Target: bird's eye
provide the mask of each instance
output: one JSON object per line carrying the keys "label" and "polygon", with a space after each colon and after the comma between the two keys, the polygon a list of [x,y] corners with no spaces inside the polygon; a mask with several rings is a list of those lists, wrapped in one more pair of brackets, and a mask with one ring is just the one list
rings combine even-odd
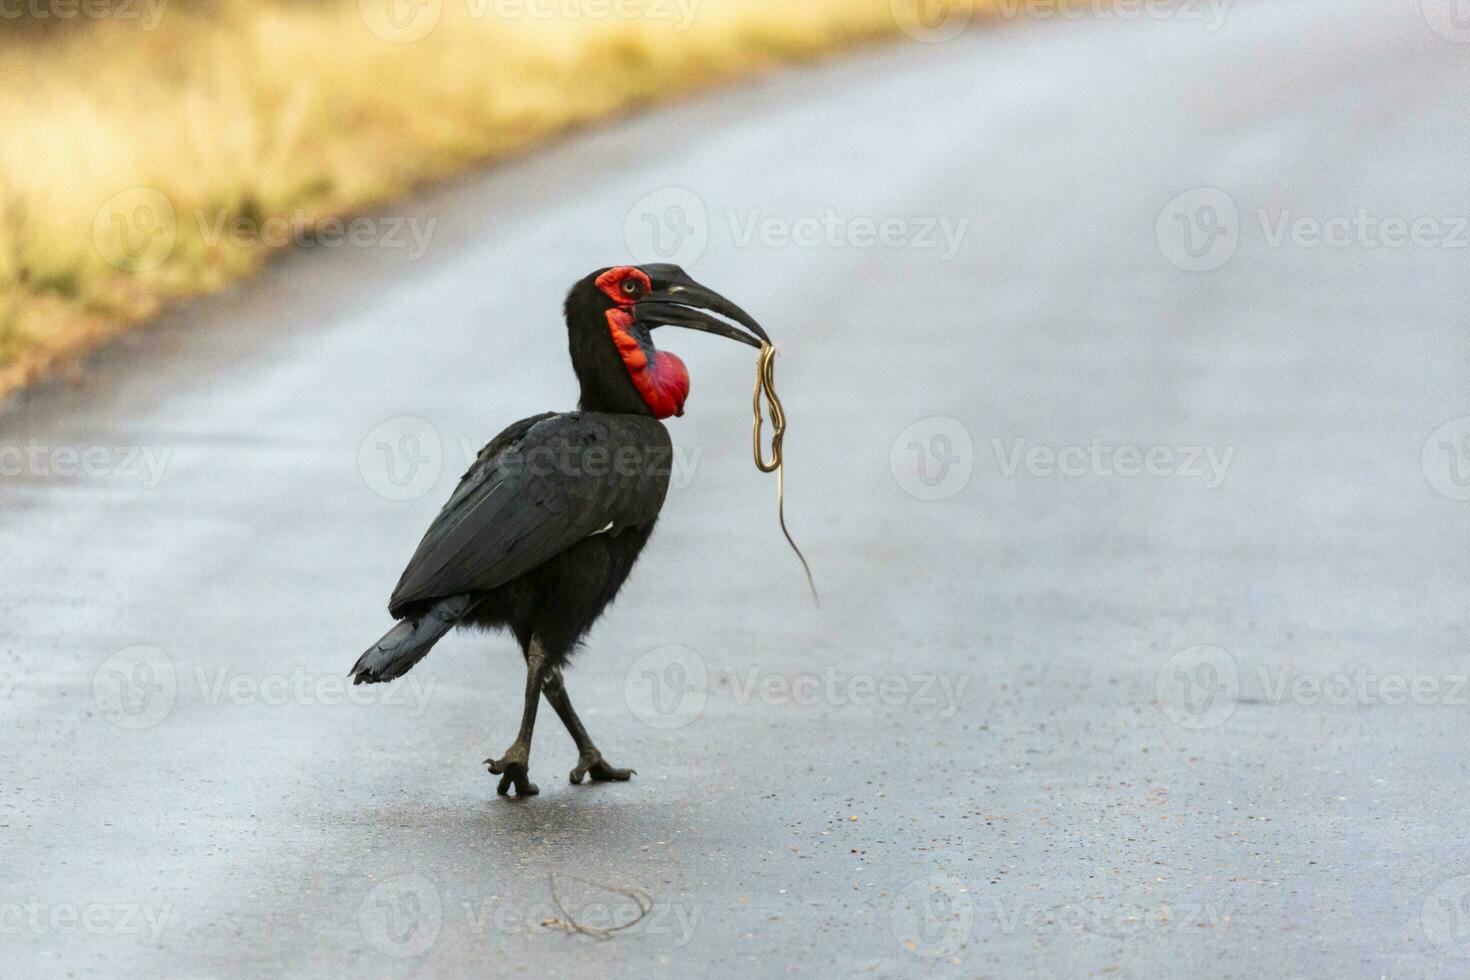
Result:
{"label": "bird's eye", "polygon": [[636,280],[632,278],[626,278],[621,284],[621,290],[626,295],[632,296],[638,293],[640,289],[640,283]]}

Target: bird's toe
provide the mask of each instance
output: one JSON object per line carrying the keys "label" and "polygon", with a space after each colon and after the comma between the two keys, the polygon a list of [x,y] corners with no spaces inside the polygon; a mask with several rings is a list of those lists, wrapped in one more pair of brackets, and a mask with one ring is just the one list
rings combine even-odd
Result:
{"label": "bird's toe", "polygon": [[528,779],[528,763],[515,752],[509,752],[501,759],[491,758],[484,761],[489,773],[501,776],[497,788],[497,793],[502,796],[507,796],[513,787],[518,797],[534,796],[539,793],[538,787]]}
{"label": "bird's toe", "polygon": [[570,781],[574,784],[579,784],[588,776],[595,782],[628,780],[636,771],[632,769],[622,769],[610,766],[596,749],[588,749],[580,754],[577,766],[570,772]]}

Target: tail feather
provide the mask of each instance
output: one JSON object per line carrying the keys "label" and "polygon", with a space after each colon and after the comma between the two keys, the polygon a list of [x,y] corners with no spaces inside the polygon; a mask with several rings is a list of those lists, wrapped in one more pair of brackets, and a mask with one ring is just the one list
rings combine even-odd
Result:
{"label": "tail feather", "polygon": [[355,684],[387,682],[403,675],[415,666],[467,611],[471,603],[471,595],[465,594],[440,600],[419,618],[401,620],[361,656],[351,671]]}

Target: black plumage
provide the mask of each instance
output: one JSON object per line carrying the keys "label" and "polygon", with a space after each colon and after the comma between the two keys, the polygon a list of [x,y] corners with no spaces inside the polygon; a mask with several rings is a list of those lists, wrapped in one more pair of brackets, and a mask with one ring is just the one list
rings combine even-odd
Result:
{"label": "black plumage", "polygon": [[[672,461],[672,442],[660,418],[681,413],[689,382],[681,361],[653,347],[651,330],[666,323],[702,329],[758,346],[766,335],[746,313],[670,265],[600,269],[573,287],[565,306],[571,358],[581,387],[580,412],[539,414],[511,425],[483,449],[421,541],[390,598],[389,612],[399,622],[360,658],[352,670],[357,684],[393,680],[417,664],[440,638],[454,627],[507,628],[516,636],[528,664],[527,690],[520,734],[502,758],[485,761],[500,776],[499,793],[535,794],[528,777],[528,757],[538,700],[543,693],[571,732],[580,754],[570,779],[626,780],[633,772],[606,765],[574,712],[565,690],[562,668],[585,634],[619,592],[649,538],[666,497]],[[752,335],[702,311],[712,311],[743,325]]]}
{"label": "black plumage", "polygon": [[540,415],[514,424],[488,445],[467,473],[415,552],[389,602],[394,618],[419,618],[429,603],[464,592],[477,597],[464,615],[472,625],[511,627],[524,646],[538,635],[552,665],[560,665],[604,606],[615,596],[654,525],[668,489],[672,444],[663,424],[648,416],[591,412]]}

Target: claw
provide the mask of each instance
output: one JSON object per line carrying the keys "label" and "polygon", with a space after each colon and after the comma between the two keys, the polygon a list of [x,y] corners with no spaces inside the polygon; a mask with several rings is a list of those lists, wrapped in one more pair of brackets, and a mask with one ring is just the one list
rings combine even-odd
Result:
{"label": "claw", "polygon": [[523,775],[518,778],[509,772],[501,777],[496,792],[501,796],[508,796],[513,784],[518,798],[539,795],[539,789],[534,783],[530,783]]}
{"label": "claw", "polygon": [[610,766],[603,759],[599,751],[594,748],[585,750],[580,753],[577,766],[570,772],[569,777],[572,784],[580,785],[585,776],[590,775],[594,782],[613,781],[626,781],[637,772],[632,769],[621,769]]}
{"label": "claw", "polygon": [[500,759],[491,758],[484,761],[489,772],[501,776],[497,788],[497,794],[506,797],[513,786],[517,797],[533,796],[539,794],[539,788],[528,779],[528,763],[517,756],[512,751],[508,751],[505,757]]}

